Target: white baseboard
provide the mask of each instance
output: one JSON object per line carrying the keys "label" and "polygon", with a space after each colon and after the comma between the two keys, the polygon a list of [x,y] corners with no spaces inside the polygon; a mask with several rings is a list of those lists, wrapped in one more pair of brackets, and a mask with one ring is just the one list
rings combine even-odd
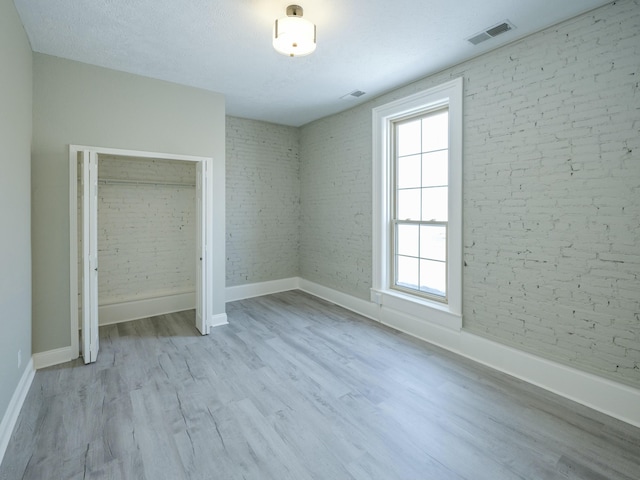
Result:
{"label": "white baseboard", "polygon": [[299,284],[299,277],[293,277],[289,278],[237,286],[226,287],[226,302],[231,302],[244,299],[287,291],[297,289]]}
{"label": "white baseboard", "polygon": [[56,349],[38,353],[32,354],[33,366],[36,371],[37,370],[67,362],[73,359],[71,346]]}
{"label": "white baseboard", "polygon": [[35,370],[31,359],[26,366],[18,384],[12,396],[6,411],[0,423],[0,464],[1,464],[20,412],[35,375]]}
{"label": "white baseboard", "polygon": [[[336,304],[398,330],[535,385],[640,428],[640,390],[626,385],[530,354],[525,352],[465,331],[458,331],[447,328],[335,290],[298,277],[226,288],[226,302],[298,289]],[[71,347],[33,355],[35,367],[40,368],[71,360]],[[227,324],[227,314],[218,314],[209,319],[211,327]]]}
{"label": "white baseboard", "polygon": [[[195,308],[195,293],[181,294],[149,299],[99,306],[99,325],[102,326],[186,310]],[[299,277],[285,279],[226,288],[227,302],[236,300],[297,289]],[[44,368],[73,360],[71,346],[34,354],[33,361],[35,369]],[[210,316],[209,329],[228,324],[227,313],[223,313]]]}
{"label": "white baseboard", "polygon": [[225,313],[221,313],[223,314],[212,315],[210,318],[209,323],[209,327],[212,328],[228,324],[227,314]]}
{"label": "white baseboard", "polygon": [[118,323],[187,310],[195,308],[195,292],[182,293],[184,294],[169,295],[160,297],[99,306],[98,318],[100,326],[108,325]]}
{"label": "white baseboard", "polygon": [[380,307],[375,303],[352,296],[301,278],[298,278],[299,289],[303,291],[341,306],[366,317],[374,320],[379,321],[379,315]]}
{"label": "white baseboard", "polygon": [[428,322],[352,296],[300,278],[299,283],[301,290],[324,299],[408,334],[535,385],[640,428],[640,390],[623,384],[536,356],[468,332],[451,330]]}
{"label": "white baseboard", "polygon": [[500,371],[504,372],[557,394],[640,428],[640,390],[563,364],[542,358],[468,332],[462,332],[460,354]]}

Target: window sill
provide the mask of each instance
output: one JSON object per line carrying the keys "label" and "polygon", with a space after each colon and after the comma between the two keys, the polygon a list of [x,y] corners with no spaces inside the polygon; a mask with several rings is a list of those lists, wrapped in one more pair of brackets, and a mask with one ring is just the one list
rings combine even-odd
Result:
{"label": "window sill", "polygon": [[377,290],[379,289],[371,289],[371,301],[377,304],[382,308],[387,308],[393,310],[415,317],[420,320],[435,324],[456,331],[460,331],[462,327],[462,314],[451,310],[450,305],[444,304],[426,299],[416,297],[412,295],[389,289]]}

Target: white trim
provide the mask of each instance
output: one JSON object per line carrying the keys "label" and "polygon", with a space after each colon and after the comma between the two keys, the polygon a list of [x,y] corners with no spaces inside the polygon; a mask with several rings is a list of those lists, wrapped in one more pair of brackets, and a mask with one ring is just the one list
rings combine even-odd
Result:
{"label": "white trim", "polygon": [[[373,282],[371,293],[372,300],[378,303],[393,303],[394,307],[410,315],[415,315],[419,311],[419,316],[457,331],[462,328],[462,179],[463,79],[459,77],[443,84],[372,109],[373,135],[372,154],[372,192],[373,210],[372,220],[373,230],[372,234]],[[449,105],[449,195],[448,248],[449,255],[447,260],[448,276],[447,296],[449,301],[446,305],[408,295],[398,294],[390,288],[390,265],[391,251],[389,227],[391,218],[391,164],[388,160],[391,154],[390,130],[393,122],[400,118],[412,115],[440,105]]]}
{"label": "white trim", "polygon": [[456,331],[462,330],[462,315],[451,311],[445,305],[426,299],[419,298],[393,290],[380,291],[371,289],[371,300],[379,305],[387,307],[391,310],[400,312],[416,318],[421,318],[436,325]]}
{"label": "white trim", "polygon": [[507,373],[552,392],[640,428],[640,390],[620,383],[549,360],[522,351],[467,332],[462,332],[460,348],[461,354],[471,359],[500,371]]}
{"label": "white trim", "polygon": [[236,286],[226,287],[226,302],[231,302],[239,300],[297,289],[299,285],[299,277],[292,277],[283,279],[269,281]]}
{"label": "white trim", "polygon": [[69,222],[70,240],[69,244],[70,264],[69,277],[70,281],[69,285],[70,297],[70,346],[73,358],[79,358],[79,326],[80,308],[78,300],[78,249],[78,191],[77,187],[78,181],[78,161],[77,157],[79,149],[74,151],[70,145],[69,162]]}
{"label": "white trim", "polygon": [[195,292],[187,292],[185,293],[131,301],[120,303],[99,305],[99,325],[101,326],[113,324],[181,311],[195,309]]}
{"label": "white trim", "polygon": [[299,281],[299,289],[305,292],[333,303],[366,317],[378,321],[379,316],[380,307],[374,303],[364,300],[349,295],[301,278]]}
{"label": "white trim", "polygon": [[0,464],[1,464],[12,434],[35,374],[35,370],[33,364],[33,360],[30,360],[26,366],[24,371],[18,383],[0,423]]}
{"label": "white trim", "polygon": [[635,388],[540,357],[464,331],[457,331],[437,325],[430,321],[400,312],[385,305],[381,306],[317,284],[301,278],[300,289],[408,334],[505,373],[640,428],[640,389]]}
{"label": "white trim", "polygon": [[220,314],[212,315],[210,318],[209,328],[213,328],[225,325],[229,324],[228,323],[227,315],[226,313],[222,313]]}
{"label": "white trim", "polygon": [[71,346],[67,346],[43,352],[33,354],[32,356],[34,368],[38,370],[70,361],[78,357],[73,357],[73,351]]}
{"label": "white trim", "polygon": [[[500,371],[508,374],[640,428],[640,390],[632,387],[527,353],[522,351],[464,331],[457,331],[438,325],[433,322],[394,310],[387,305],[379,305],[298,277],[227,288],[228,301],[298,289],[336,304],[356,313]],[[38,369],[72,360],[70,346],[33,355],[33,364]],[[228,324],[226,313],[211,316],[211,327]],[[234,294],[242,294],[242,298],[234,298]]]}
{"label": "white trim", "polygon": [[70,150],[76,151],[87,150],[94,151],[99,154],[103,155],[124,156],[129,157],[144,158],[166,160],[171,160],[195,162],[199,162],[207,160],[212,160],[210,157],[164,153],[123,149],[94,146],[76,145],[70,145]]}
{"label": "white trim", "polygon": [[[151,313],[128,319],[133,320],[141,318],[194,308],[195,302],[195,292],[169,296],[100,306],[100,317],[103,321],[99,326],[127,321],[125,316],[129,316],[148,308],[147,312],[151,312],[153,308],[163,305],[176,305],[176,310],[157,313]],[[289,278],[230,287],[226,287],[226,294],[227,302],[298,289],[301,282],[307,282],[297,277]],[[66,362],[79,357],[71,355],[74,347],[70,346],[39,353],[33,355],[33,361],[36,369],[44,368]],[[226,312],[209,316],[209,327],[213,328],[229,324]],[[119,317],[123,319],[113,321],[109,323],[104,323],[104,316],[113,319]],[[76,310],[78,304],[76,300]]]}

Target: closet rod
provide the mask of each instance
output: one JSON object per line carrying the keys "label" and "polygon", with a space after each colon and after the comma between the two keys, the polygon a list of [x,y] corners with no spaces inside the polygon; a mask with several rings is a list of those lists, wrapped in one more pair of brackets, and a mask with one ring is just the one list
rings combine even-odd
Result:
{"label": "closet rod", "polygon": [[137,185],[151,185],[164,186],[187,187],[196,187],[195,183],[162,182],[155,181],[137,180],[116,179],[106,178],[98,178],[98,183],[104,184]]}

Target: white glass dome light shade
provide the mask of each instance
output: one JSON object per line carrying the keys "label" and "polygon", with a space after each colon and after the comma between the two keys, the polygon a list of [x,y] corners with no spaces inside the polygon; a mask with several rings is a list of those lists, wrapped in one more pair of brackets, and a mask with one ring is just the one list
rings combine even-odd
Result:
{"label": "white glass dome light shade", "polygon": [[316,50],[316,26],[311,22],[302,18],[302,8],[296,5],[290,5],[287,9],[287,16],[276,20],[274,25],[273,40],[273,48],[280,53],[291,57],[308,55]]}

